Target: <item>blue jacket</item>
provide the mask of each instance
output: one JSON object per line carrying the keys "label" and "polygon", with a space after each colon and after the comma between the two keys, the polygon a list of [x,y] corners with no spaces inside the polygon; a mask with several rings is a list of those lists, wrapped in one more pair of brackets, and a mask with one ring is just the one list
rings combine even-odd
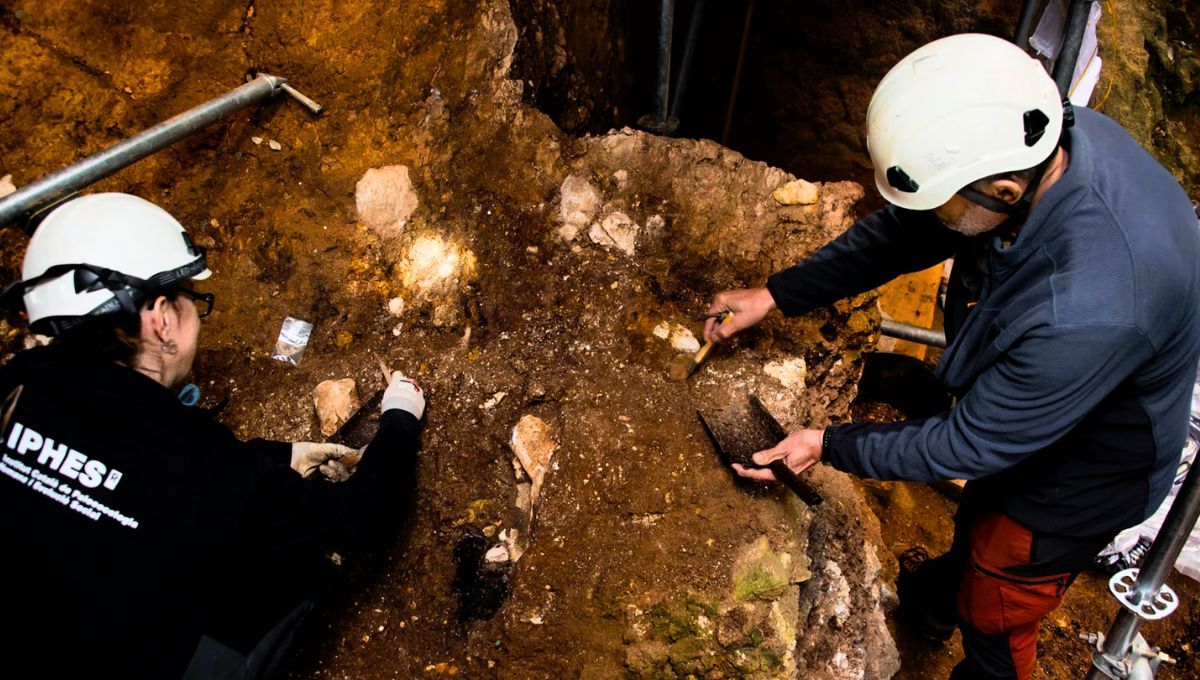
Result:
{"label": "blue jacket", "polygon": [[806,261],[771,277],[767,285],[783,313],[794,315],[871,288],[903,272],[916,271],[957,253],[947,317],[948,346],[937,372],[958,401],[951,410],[923,420],[832,427],[823,460],[839,469],[865,477],[925,481],[955,478],[974,480],[967,489],[1017,521],[1042,532],[1079,536],[1101,534],[1134,525],[1152,513],[1167,494],[1185,441],[1191,391],[1200,355],[1200,232],[1190,201],[1175,179],[1110,118],[1085,108],[1062,142],[1070,155],[1068,168],[1031,212],[1015,240],[1007,245],[996,235],[970,239],[942,227],[931,215],[887,207],[858,223]]}

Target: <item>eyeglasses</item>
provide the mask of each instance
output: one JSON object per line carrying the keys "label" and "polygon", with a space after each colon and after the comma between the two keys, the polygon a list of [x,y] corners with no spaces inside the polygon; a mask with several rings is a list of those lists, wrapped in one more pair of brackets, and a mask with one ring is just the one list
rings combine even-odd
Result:
{"label": "eyeglasses", "polygon": [[209,315],[213,310],[215,298],[215,294],[211,293],[202,293],[180,286],[176,286],[176,290],[190,298],[196,306],[198,317],[203,318]]}

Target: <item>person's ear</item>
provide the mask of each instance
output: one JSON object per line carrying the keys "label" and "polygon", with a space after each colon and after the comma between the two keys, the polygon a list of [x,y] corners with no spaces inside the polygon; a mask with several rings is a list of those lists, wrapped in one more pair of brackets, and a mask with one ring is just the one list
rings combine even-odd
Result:
{"label": "person's ear", "polygon": [[173,338],[179,324],[179,317],[174,305],[164,296],[158,296],[143,316],[143,324],[152,334],[153,338],[161,342],[165,342]]}
{"label": "person's ear", "polygon": [[1010,204],[1015,204],[1021,199],[1024,194],[1024,187],[1013,179],[1001,179],[992,182],[989,187],[989,194],[996,198]]}

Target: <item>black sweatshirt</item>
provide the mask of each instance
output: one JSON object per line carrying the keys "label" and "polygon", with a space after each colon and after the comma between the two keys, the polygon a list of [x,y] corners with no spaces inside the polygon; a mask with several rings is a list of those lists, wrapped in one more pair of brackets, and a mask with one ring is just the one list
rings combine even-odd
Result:
{"label": "black sweatshirt", "polygon": [[1170,487],[1185,439],[1191,391],[1200,354],[1200,232],[1190,203],[1180,185],[1121,128],[1102,114],[1084,109],[1063,140],[1071,158],[1064,174],[1048,189],[1011,244],[993,236],[971,240],[940,226],[931,214],[887,208],[858,223],[806,261],[769,279],[768,287],[783,313],[794,315],[875,286],[901,273],[920,270],[958,251],[947,314],[948,346],[937,374],[960,400],[953,409],[928,419],[891,424],[834,426],[827,434],[824,459],[835,467],[864,477],[926,481],[950,478],[974,480],[967,488],[1024,525],[1045,532],[1079,537],[1109,533],[1138,523],[1155,511]]}
{"label": "black sweatshirt", "polygon": [[[334,485],[316,477],[305,480],[289,467],[290,444],[260,441],[245,443],[197,409],[183,406],[169,390],[134,370],[114,364],[82,361],[50,347],[23,352],[0,371],[0,398],[5,398],[0,488],[4,629],[0,665],[10,675],[19,669],[44,677],[177,677],[183,672],[203,631],[207,604],[229,588],[239,565],[306,559],[340,545],[359,544],[385,525],[389,511],[415,492],[414,464],[421,424],[413,415],[394,409],[382,415],[379,431],[349,481]],[[16,387],[22,389],[8,412]]]}

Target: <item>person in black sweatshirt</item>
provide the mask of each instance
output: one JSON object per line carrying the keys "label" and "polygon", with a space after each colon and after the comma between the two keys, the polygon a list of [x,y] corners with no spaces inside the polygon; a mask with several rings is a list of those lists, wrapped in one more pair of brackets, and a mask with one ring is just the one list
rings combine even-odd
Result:
{"label": "person in black sweatshirt", "polygon": [[[1169,489],[1186,439],[1189,399],[1200,353],[1200,232],[1188,198],[1175,179],[1114,122],[1096,111],[1063,106],[1051,77],[1018,47],[996,37],[967,34],[936,40],[903,59],[881,80],[868,110],[868,142],[878,188],[889,203],[795,266],[769,277],[764,288],[720,292],[709,312],[733,311],[733,322],[706,327],[706,339],[724,340],[775,310],[796,316],[954,256],[945,318],[948,344],[937,374],[958,400],[952,409],[927,419],[886,424],[853,424],[798,431],[754,459],[758,465],[782,458],[797,473],[818,462],[864,477],[923,481],[967,479],[951,552],[922,564],[916,552],[901,579],[901,605],[940,638],[961,627],[965,656],[952,678],[1029,678],[1034,668],[1039,621],[1057,606],[1072,579],[1116,533],[1153,514]],[[768,470],[737,467],[738,474],[757,479],[774,479]]]}
{"label": "person in black sweatshirt", "polygon": [[379,432],[348,475],[356,450],[326,444],[241,441],[201,410],[182,404],[176,394],[192,368],[202,319],[212,310],[213,295],[195,292],[192,284],[210,276],[203,252],[169,213],[142,199],[122,194],[96,194],[71,200],[51,212],[30,239],[21,280],[4,297],[23,308],[34,331],[55,337],[51,345],[22,352],[0,369],[0,434],[5,442],[0,464],[0,501],[4,634],[0,636],[0,663],[10,677],[265,677],[277,667],[295,626],[310,606],[308,591],[326,553],[336,547],[360,545],[388,530],[415,491],[415,459],[425,403],[421,389],[397,371],[384,394]]}

